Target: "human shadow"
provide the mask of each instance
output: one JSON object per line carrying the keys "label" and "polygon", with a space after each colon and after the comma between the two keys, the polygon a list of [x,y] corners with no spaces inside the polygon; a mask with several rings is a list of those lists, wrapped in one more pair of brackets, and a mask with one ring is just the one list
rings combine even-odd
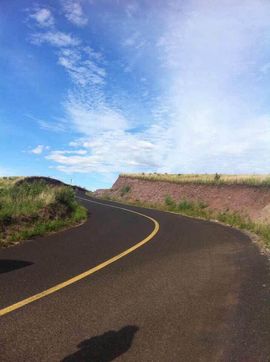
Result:
{"label": "human shadow", "polygon": [[139,328],[136,326],[131,326],[129,325],[124,327],[118,331],[108,331],[102,335],[93,337],[89,339],[83,341],[77,346],[79,350],[72,354],[64,358],[61,362],[78,362],[76,361],[85,362],[108,362],[112,361],[123,353],[127,352],[131,345],[134,337]]}
{"label": "human shadow", "polygon": [[34,264],[31,262],[19,260],[1,259],[0,260],[0,275],[1,273],[5,273],[18,269],[23,268],[25,267]]}

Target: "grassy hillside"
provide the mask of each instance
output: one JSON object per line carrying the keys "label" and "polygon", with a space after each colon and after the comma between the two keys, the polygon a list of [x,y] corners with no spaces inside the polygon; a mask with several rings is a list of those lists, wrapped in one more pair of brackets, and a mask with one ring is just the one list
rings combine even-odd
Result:
{"label": "grassy hillside", "polygon": [[73,225],[86,219],[87,215],[87,210],[76,202],[74,189],[67,186],[53,185],[41,180],[28,183],[27,180],[18,182],[21,178],[0,178],[0,246],[7,246],[22,240],[27,239]]}
{"label": "grassy hillside", "polygon": [[235,184],[255,186],[270,186],[270,175],[259,175],[245,174],[241,175],[217,174],[219,173],[213,174],[166,174],[152,173],[146,174],[142,173],[136,174],[126,174],[124,173],[119,176],[132,178],[137,179],[149,180],[154,181],[164,181],[181,184],[182,183],[206,184],[215,185],[231,185]]}

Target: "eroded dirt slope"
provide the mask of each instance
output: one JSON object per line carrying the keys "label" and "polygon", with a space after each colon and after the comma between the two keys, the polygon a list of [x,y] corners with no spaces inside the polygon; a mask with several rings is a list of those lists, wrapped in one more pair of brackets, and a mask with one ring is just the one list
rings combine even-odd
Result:
{"label": "eroded dirt slope", "polygon": [[[165,198],[169,196],[176,201],[186,200],[191,201],[200,201],[206,203],[209,208],[218,211],[235,211],[254,220],[261,221],[270,221],[270,188],[266,186],[230,185],[226,185],[184,184],[175,184],[170,182],[158,181],[151,181],[119,176],[111,190],[97,190],[94,195],[98,197],[107,195],[114,197],[143,202],[160,203],[164,203]],[[128,186],[128,191],[125,190]]]}

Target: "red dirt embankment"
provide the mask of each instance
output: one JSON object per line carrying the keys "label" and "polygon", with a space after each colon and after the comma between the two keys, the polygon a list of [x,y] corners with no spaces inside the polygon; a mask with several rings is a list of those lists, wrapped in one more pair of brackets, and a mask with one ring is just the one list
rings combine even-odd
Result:
{"label": "red dirt embankment", "polygon": [[[131,178],[123,176],[119,176],[111,190],[97,190],[94,196],[101,197],[108,196],[123,200],[147,202],[155,204],[163,204],[166,197],[169,196],[176,202],[183,200],[206,203],[210,209],[217,211],[227,211],[240,213],[241,215],[250,217],[252,220],[270,222],[270,187],[264,186],[232,185],[217,185],[197,184],[187,183],[179,184],[161,181],[151,181],[140,179]],[[128,186],[130,190],[124,190]]]}

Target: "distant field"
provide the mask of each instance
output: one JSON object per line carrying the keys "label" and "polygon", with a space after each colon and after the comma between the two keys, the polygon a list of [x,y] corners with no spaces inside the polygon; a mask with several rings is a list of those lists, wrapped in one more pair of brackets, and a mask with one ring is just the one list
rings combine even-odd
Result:
{"label": "distant field", "polygon": [[235,185],[233,184],[256,186],[270,186],[270,174],[265,175],[245,174],[238,175],[230,174],[232,175],[226,174],[169,174],[150,173],[146,174],[142,173],[134,174],[128,174],[122,173],[120,176],[132,178],[137,179],[149,180],[154,181],[164,181],[181,184],[182,183],[204,184],[217,185]]}
{"label": "distant field", "polygon": [[74,190],[71,187],[51,184],[42,179],[30,182],[25,181],[21,182],[22,177],[0,178],[0,246],[7,246],[22,240],[27,239],[63,228],[77,223],[87,218],[87,213],[86,209],[76,202]]}
{"label": "distant field", "polygon": [[13,185],[18,181],[23,179],[25,177],[0,177],[0,187],[4,187]]}

